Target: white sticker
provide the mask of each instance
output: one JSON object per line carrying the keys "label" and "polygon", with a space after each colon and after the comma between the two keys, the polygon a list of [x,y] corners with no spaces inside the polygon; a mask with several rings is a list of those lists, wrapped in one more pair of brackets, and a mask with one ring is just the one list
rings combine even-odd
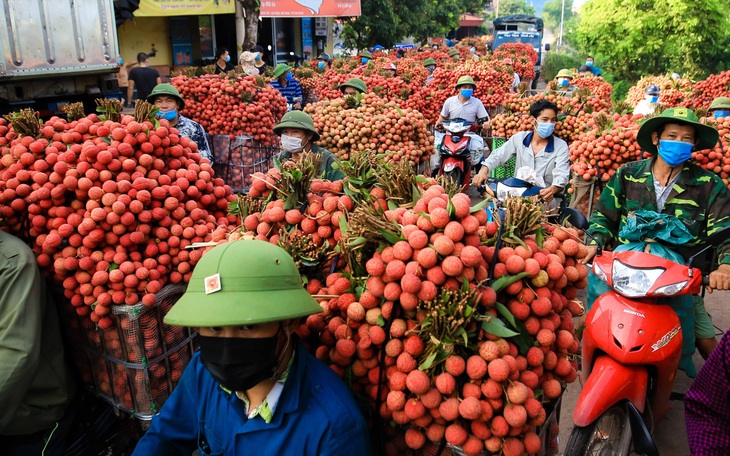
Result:
{"label": "white sticker", "polygon": [[210,294],[221,290],[220,274],[215,274],[204,279],[204,285],[205,295]]}

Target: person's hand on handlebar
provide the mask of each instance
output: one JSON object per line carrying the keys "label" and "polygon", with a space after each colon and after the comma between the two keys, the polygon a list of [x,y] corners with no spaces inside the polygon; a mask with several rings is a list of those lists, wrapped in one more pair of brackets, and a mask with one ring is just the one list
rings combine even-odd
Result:
{"label": "person's hand on handlebar", "polygon": [[474,176],[472,180],[472,184],[476,187],[481,187],[487,180],[489,172],[489,170],[486,166],[482,166],[482,167],[479,172]]}
{"label": "person's hand on handlebar", "polygon": [[543,201],[547,203],[551,202],[554,198],[554,195],[560,191],[561,187],[551,186],[550,187],[540,190],[539,194]]}
{"label": "person's hand on handlebar", "polygon": [[713,289],[724,290],[730,290],[730,264],[721,264],[716,270],[710,273],[710,282],[707,290],[712,294]]}
{"label": "person's hand on handlebar", "polygon": [[587,252],[585,256],[581,259],[579,261],[580,264],[586,264],[592,260],[595,256],[597,252],[598,246],[594,245],[589,245],[591,246],[586,246],[587,248]]}

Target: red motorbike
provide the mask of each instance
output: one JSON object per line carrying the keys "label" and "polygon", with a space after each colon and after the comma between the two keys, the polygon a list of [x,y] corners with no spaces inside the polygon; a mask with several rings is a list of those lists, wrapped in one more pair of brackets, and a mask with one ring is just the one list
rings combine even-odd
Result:
{"label": "red motorbike", "polygon": [[[464,188],[468,187],[470,181],[472,162],[472,154],[469,147],[472,139],[467,133],[470,132],[477,132],[480,124],[467,121],[463,119],[452,119],[454,120],[444,121],[442,125],[446,132],[440,145],[437,152],[440,154],[441,164],[437,174],[446,176]],[[481,151],[475,162],[477,163],[481,162]]]}
{"label": "red motorbike", "polygon": [[[696,294],[702,290],[704,276],[700,269],[692,267],[695,258],[717,245],[729,235],[728,230],[723,230],[710,237],[689,261],[689,265],[682,265],[658,256],[638,251],[604,252],[599,249],[593,263],[593,273],[612,289],[597,298],[587,316],[582,341],[582,370],[583,388],[576,404],[573,419],[575,426],[566,445],[566,456],[595,454],[600,455],[659,455],[651,433],[654,425],[668,412],[674,384],[681,356],[683,340],[679,317],[670,306],[657,303],[663,297]],[[580,221],[574,226],[588,226],[583,215],[569,208],[570,218]]]}

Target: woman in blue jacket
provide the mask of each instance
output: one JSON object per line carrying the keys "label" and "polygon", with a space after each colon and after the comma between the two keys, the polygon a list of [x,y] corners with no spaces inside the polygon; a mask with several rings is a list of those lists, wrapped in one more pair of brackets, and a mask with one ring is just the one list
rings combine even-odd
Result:
{"label": "woman in blue jacket", "polygon": [[200,351],[194,355],[176,388],[135,450],[134,455],[190,454],[197,448],[201,455],[370,455],[368,428],[349,389],[333,371],[310,354],[293,333],[301,317],[321,312],[321,308],[305,290],[293,260],[283,249],[263,241],[246,240],[226,243],[215,247],[203,257],[195,268],[186,292],[165,318],[165,322],[174,325],[200,327]]}

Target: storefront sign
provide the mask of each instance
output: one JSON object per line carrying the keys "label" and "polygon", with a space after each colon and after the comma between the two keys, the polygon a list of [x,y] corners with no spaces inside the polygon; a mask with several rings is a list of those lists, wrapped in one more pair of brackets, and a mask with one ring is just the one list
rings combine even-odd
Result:
{"label": "storefront sign", "polygon": [[302,49],[305,54],[312,54],[313,50],[312,22],[312,18],[304,18],[301,20],[302,38]]}
{"label": "storefront sign", "polygon": [[360,0],[260,0],[261,7],[260,14],[261,17],[316,17],[361,16],[361,9]]}
{"label": "storefront sign", "polygon": [[139,7],[133,14],[137,17],[153,17],[172,16],[195,15],[235,14],[235,0],[140,0]]}

